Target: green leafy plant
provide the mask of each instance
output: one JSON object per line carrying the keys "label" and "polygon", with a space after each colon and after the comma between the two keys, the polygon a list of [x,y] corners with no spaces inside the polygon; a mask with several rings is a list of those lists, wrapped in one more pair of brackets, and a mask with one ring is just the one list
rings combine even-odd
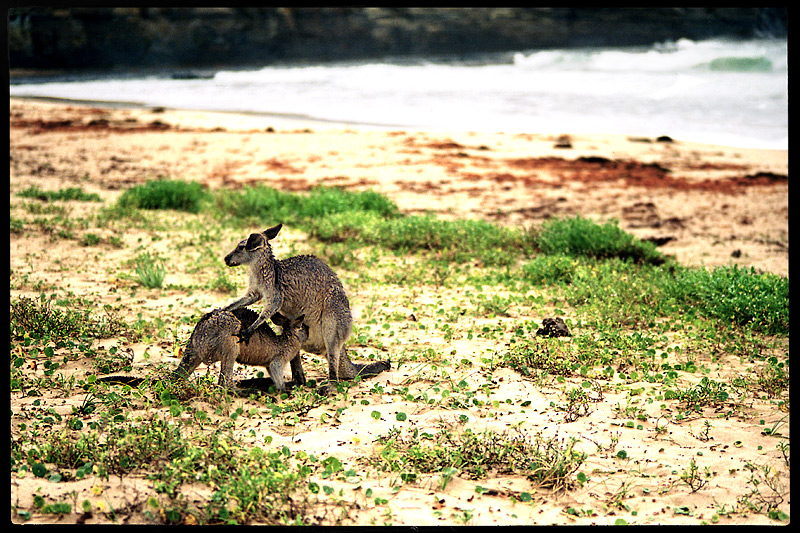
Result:
{"label": "green leafy plant", "polygon": [[345,214],[349,217],[367,213],[383,218],[396,216],[398,212],[397,206],[384,195],[371,191],[348,191],[339,188],[318,186],[314,188],[307,194],[290,193],[260,185],[239,191],[221,190],[214,193],[214,202],[220,215],[248,223],[257,220],[260,225],[266,220],[303,226],[312,225],[318,221],[337,214]]}
{"label": "green leafy plant", "polygon": [[501,355],[501,364],[517,370],[526,375],[533,375],[534,370],[539,370],[547,374],[559,376],[567,376],[572,374],[576,365],[576,361],[569,347],[557,341],[553,342],[533,338],[525,342],[518,343]]}
{"label": "green leafy plant", "polygon": [[711,475],[707,467],[704,473],[701,473],[700,469],[697,465],[693,457],[690,461],[689,467],[681,473],[680,477],[683,482],[690,487],[691,492],[696,492],[708,484],[708,479]]}
{"label": "green leafy plant", "polygon": [[385,218],[373,212],[336,214],[313,222],[310,229],[312,235],[324,241],[336,241],[355,240],[364,244],[373,244],[403,253],[420,251],[434,254],[438,257],[459,263],[478,260],[491,265],[506,265],[515,262],[520,256],[528,253],[532,248],[528,232],[518,229],[500,227],[481,220],[461,220],[449,221],[430,216],[400,216],[392,218]]}
{"label": "green leafy plant", "polygon": [[688,409],[693,410],[699,410],[703,407],[711,405],[717,405],[722,402],[728,400],[729,396],[724,383],[714,381],[704,376],[696,386],[688,388],[684,390],[674,391],[668,390],[665,394],[665,399],[677,399],[686,404]]}

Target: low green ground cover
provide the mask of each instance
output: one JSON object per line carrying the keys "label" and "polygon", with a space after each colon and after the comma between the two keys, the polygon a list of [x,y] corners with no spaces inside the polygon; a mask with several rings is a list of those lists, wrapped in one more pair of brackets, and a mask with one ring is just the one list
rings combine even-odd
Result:
{"label": "low green ground cover", "polygon": [[[160,180],[127,190],[115,205],[104,206],[94,215],[70,223],[123,234],[135,227],[156,242],[166,238],[194,272],[209,272],[210,280],[182,286],[166,284],[162,261],[142,243],[131,245],[99,238],[75,242],[99,254],[104,247],[131,251],[129,265],[115,275],[132,282],[131,297],[139,291],[212,289],[234,294],[243,289],[229,278],[222,263],[222,238],[283,223],[310,235],[304,252],[323,255],[350,285],[374,294],[350,342],[377,351],[390,344],[397,354],[393,363],[420,369],[407,386],[373,386],[360,405],[388,394],[396,401],[455,410],[498,408],[506,403],[491,398],[492,372],[504,367],[538,383],[577,384],[551,405],[567,422],[587,415],[604,392],[618,387],[628,392],[630,401],[616,412],[633,429],[654,418],[637,398],[644,396],[642,383],[655,387],[647,401],[678,406],[679,419],[713,408],[735,414],[746,398],[761,397],[788,411],[789,279],[736,266],[705,269],[680,265],[611,223],[599,224],[580,217],[553,219],[535,228],[506,228],[476,220],[444,221],[432,216],[406,216],[384,195],[320,187],[297,195],[263,187],[214,191],[178,181]],[[57,483],[84,478],[134,475],[148,479],[154,492],[143,513],[160,523],[317,523],[318,496],[327,496],[325,519],[337,524],[357,505],[388,509],[387,500],[366,489],[354,500],[339,488],[378,472],[391,476],[397,488],[431,478],[442,491],[455,475],[481,482],[498,473],[522,475],[535,487],[568,491],[586,482],[585,454],[576,449],[574,440],[516,433],[478,432],[459,427],[423,433],[404,425],[406,413],[396,413],[397,427],[377,439],[375,452],[356,465],[254,440],[237,432],[237,421],[249,417],[278,420],[287,428],[319,406],[357,404],[344,383],[335,397],[323,398],[310,386],[287,395],[255,395],[249,398],[250,411],[232,405],[231,397],[215,388],[211,376],[192,384],[149,380],[136,387],[101,384],[97,376],[130,369],[130,360],[116,347],[96,347],[96,339],[117,338],[121,345],[137,341],[179,345],[177,329],[200,317],[141,316],[126,320],[120,305],[99,305],[93,296],[76,296],[11,269],[11,288],[33,290],[41,296],[10,298],[10,393],[35,400],[26,412],[12,411],[11,472]],[[446,341],[501,341],[508,346],[476,359],[460,358],[447,348],[419,347],[396,338],[411,334],[440,336]],[[576,330],[570,342],[536,337],[536,316],[568,315],[567,324]],[[34,512],[66,514],[86,506],[86,502],[47,502],[40,496],[35,509],[18,509],[23,520]],[[748,509],[783,520],[776,503],[757,491],[747,497]],[[709,375],[728,355],[753,370],[724,380]],[[68,415],[46,406],[42,398],[77,395],[84,398]],[[12,233],[43,230],[45,222],[33,224],[12,205]],[[22,196],[49,201],[87,200],[75,193],[32,191]],[[680,477],[694,490],[702,490],[705,479],[696,466]],[[205,487],[206,501],[197,506],[182,493],[191,484]],[[78,360],[94,361],[92,374],[63,372]],[[390,297],[392,288],[430,296],[427,304],[412,296]],[[484,382],[475,388],[457,375],[466,371]],[[164,210],[187,212],[177,223]],[[73,234],[50,233],[51,239],[76,239]],[[513,495],[517,501],[530,501],[530,491]],[[155,364],[154,378],[171,370]],[[781,424],[765,429],[778,438]],[[319,423],[342,414],[343,406]],[[51,219],[64,215],[53,209]]]}

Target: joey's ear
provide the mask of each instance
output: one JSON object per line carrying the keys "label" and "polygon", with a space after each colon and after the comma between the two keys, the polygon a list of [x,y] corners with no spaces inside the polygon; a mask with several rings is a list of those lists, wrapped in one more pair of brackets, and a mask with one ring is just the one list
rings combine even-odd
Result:
{"label": "joey's ear", "polygon": [[302,324],[303,320],[304,321],[305,316],[304,314],[295,318],[293,322],[296,324],[298,323]]}
{"label": "joey's ear", "polygon": [[262,234],[255,233],[250,235],[245,245],[245,251],[251,252],[260,249],[266,245],[266,240]]}
{"label": "joey's ear", "polygon": [[267,240],[271,240],[275,238],[279,232],[282,227],[282,223],[277,225],[271,228],[265,230],[261,233],[266,237]]}

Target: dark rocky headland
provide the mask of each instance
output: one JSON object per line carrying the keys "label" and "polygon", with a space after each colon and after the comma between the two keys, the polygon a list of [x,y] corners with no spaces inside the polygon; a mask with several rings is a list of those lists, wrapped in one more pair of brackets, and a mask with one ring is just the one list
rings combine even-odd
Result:
{"label": "dark rocky headland", "polygon": [[315,62],[412,57],[455,58],[517,50],[578,47],[643,45],[680,39],[787,37],[787,8],[271,8],[84,8],[18,7],[8,9],[8,34],[10,71],[39,70],[120,70],[140,68],[171,69],[259,66],[283,62]]}

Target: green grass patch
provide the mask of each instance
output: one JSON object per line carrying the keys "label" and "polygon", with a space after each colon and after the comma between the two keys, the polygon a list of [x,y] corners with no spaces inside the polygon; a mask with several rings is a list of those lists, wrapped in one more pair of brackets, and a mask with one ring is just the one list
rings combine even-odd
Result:
{"label": "green grass patch", "polygon": [[618,227],[615,220],[601,225],[579,216],[569,218],[554,218],[544,223],[535,240],[541,252],[550,255],[560,254],[570,256],[584,256],[601,259],[614,258],[629,259],[638,263],[661,264],[665,262],[664,256],[658,251],[653,243],[642,241]]}
{"label": "green grass patch", "polygon": [[574,484],[574,475],[585,459],[585,455],[574,448],[577,439],[571,439],[565,443],[553,438],[545,438],[538,434],[532,438],[520,432],[514,435],[507,433],[500,434],[490,431],[475,433],[468,429],[459,433],[444,429],[435,434],[415,430],[405,437],[399,430],[393,430],[386,436],[379,439],[383,446],[369,461],[380,469],[397,472],[403,482],[414,482],[420,473],[442,473],[444,485],[455,474],[472,479],[484,479],[490,474],[522,474],[538,486],[558,490],[570,489]]}
{"label": "green grass patch", "polygon": [[102,201],[99,195],[95,193],[87,193],[81,188],[74,187],[62,189],[55,191],[51,191],[43,190],[34,185],[18,193],[18,197],[33,198],[45,201],[61,200],[64,201],[83,201],[100,202]]}
{"label": "green grass patch", "polygon": [[[681,267],[663,256],[652,243],[641,241],[620,228],[615,220],[601,225],[579,216],[551,219],[534,230],[498,226],[482,220],[443,220],[433,216],[401,216],[396,205],[384,195],[371,191],[347,191],[339,188],[316,187],[307,193],[290,193],[263,186],[205,192],[198,184],[160,179],[126,191],[117,204],[118,211],[131,207],[196,210],[208,199],[216,216],[238,225],[263,226],[280,222],[298,227],[328,246],[330,260],[338,265],[352,265],[355,247],[376,246],[402,254],[422,253],[428,259],[456,264],[508,268],[504,275],[508,282],[519,280],[538,286],[559,286],[567,304],[581,308],[600,324],[612,321],[619,326],[645,327],[660,317],[682,311],[693,317],[699,314],[767,333],[788,332],[788,279],[735,267],[709,270]],[[136,276],[144,286],[160,287],[164,276],[153,261],[140,260]],[[230,291],[230,284],[220,278],[219,287]]]}
{"label": "green grass patch", "polygon": [[753,269],[734,266],[708,269],[675,265],[638,264],[618,258],[598,259],[557,254],[537,256],[521,266],[521,278],[535,285],[562,286],[561,293],[569,305],[578,307],[599,323],[614,323],[618,325],[647,326],[656,319],[681,312],[685,318],[703,316],[768,334],[788,334],[789,322],[789,279],[774,274],[757,272]]}
{"label": "green grass patch", "polygon": [[130,207],[153,210],[160,210],[167,209],[198,213],[205,201],[209,199],[209,194],[199,183],[176,180],[159,179],[135,186],[125,191],[117,201],[117,205],[123,208]]}
{"label": "green grass patch", "polygon": [[104,315],[98,315],[87,309],[80,310],[73,307],[69,307],[62,310],[53,306],[43,293],[38,300],[25,297],[21,297],[11,300],[10,311],[10,336],[14,339],[21,339],[26,336],[39,338],[50,337],[54,339],[76,337],[108,338],[126,334],[130,332],[129,328],[126,322],[119,318],[110,306],[104,306]]}
{"label": "green grass patch", "polygon": [[[150,497],[145,514],[158,523],[244,524],[253,522],[271,524],[310,524],[314,518],[306,517],[315,484],[306,479],[322,464],[302,452],[294,457],[287,447],[273,451],[243,444],[222,430],[198,436],[188,435],[178,423],[157,417],[133,423],[118,415],[102,424],[93,424],[88,428],[71,425],[77,416],[53,417],[49,424],[63,423],[64,429],[54,429],[36,437],[25,435],[12,443],[11,470],[27,470],[37,477],[51,480],[80,479],[93,475],[107,479],[112,475],[126,476],[135,471],[151,480],[156,494],[163,494],[169,503],[162,503],[160,498]],[[199,507],[183,496],[184,485],[202,484],[214,488],[208,500]],[[98,390],[98,403],[110,401],[119,395],[112,393],[104,394]],[[179,410],[181,406],[167,395],[161,401]]]}
{"label": "green grass patch", "polygon": [[685,306],[696,308],[705,315],[742,326],[746,326],[767,334],[789,334],[789,279],[769,273],[758,273],[752,268],[741,268],[735,265],[730,267],[721,267],[708,270],[701,268],[683,268],[678,270],[674,284],[667,285],[665,291]]}
{"label": "green grass patch", "polygon": [[521,229],[500,227],[481,220],[442,220],[432,216],[403,216],[392,218],[384,218],[368,212],[336,214],[313,222],[309,226],[311,235],[325,242],[355,242],[367,245],[376,245],[402,253],[426,252],[437,258],[460,263],[476,261],[488,265],[510,265],[533,251],[533,244],[527,231]]}
{"label": "green grass patch", "polygon": [[359,191],[353,192],[331,187],[315,187],[307,195],[280,191],[266,186],[247,187],[239,191],[227,190],[215,191],[214,202],[218,214],[224,218],[246,224],[262,225],[269,221],[306,227],[310,221],[341,213],[372,213],[381,217],[393,217],[398,215],[397,206],[385,196],[373,191]]}
{"label": "green grass patch", "polygon": [[522,276],[528,281],[536,285],[555,285],[563,283],[570,283],[577,268],[581,264],[580,260],[574,257],[561,254],[551,254],[553,255],[540,254],[529,261],[522,266]]}

